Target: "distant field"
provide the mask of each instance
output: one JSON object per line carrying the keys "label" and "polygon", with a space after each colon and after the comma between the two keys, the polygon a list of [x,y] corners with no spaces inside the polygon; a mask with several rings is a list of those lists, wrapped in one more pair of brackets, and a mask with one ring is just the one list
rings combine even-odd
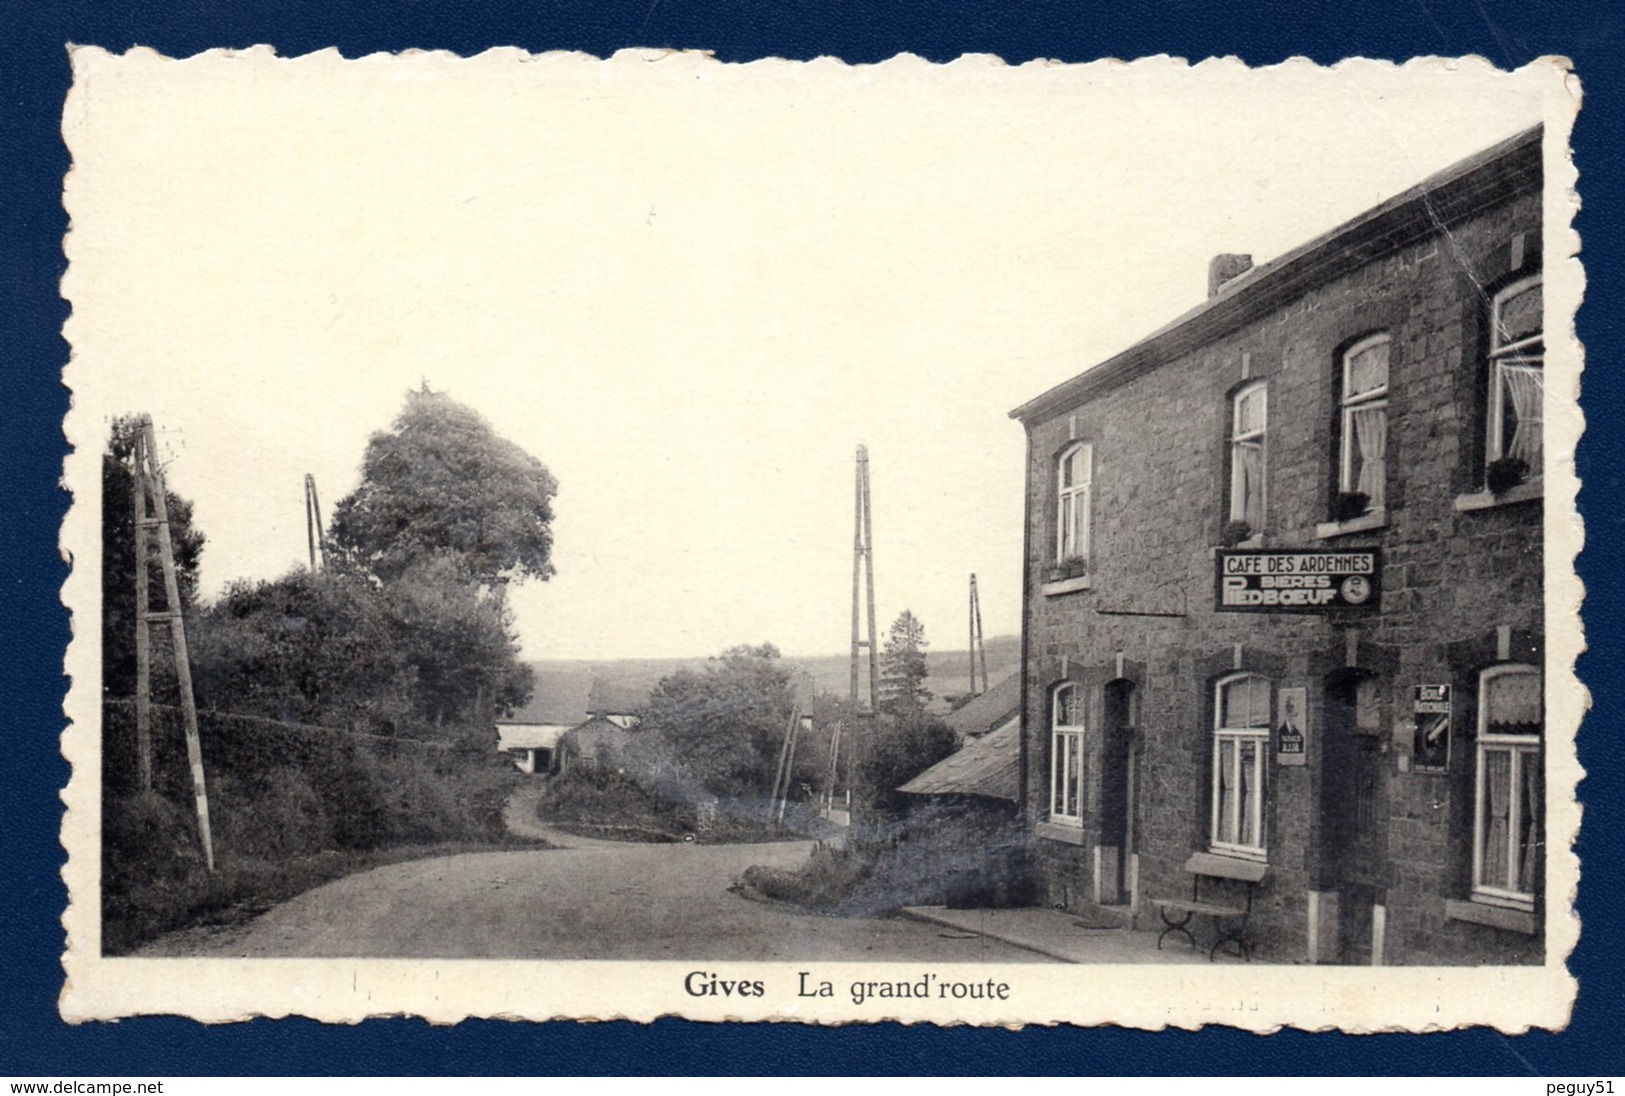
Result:
{"label": "distant field", "polygon": [[[624,688],[648,691],[663,677],[684,668],[702,670],[708,659],[704,657],[689,658],[594,660],[533,660],[531,664],[541,677],[552,678],[568,675],[590,675]],[[969,691],[969,658],[967,650],[929,650],[927,654],[928,677],[925,686],[939,699]],[[849,657],[845,654],[790,658],[784,661],[803,670],[813,690],[844,697],[849,687]],[[1020,639],[1016,636],[997,636],[986,640],[987,669],[991,685],[1020,669]]]}

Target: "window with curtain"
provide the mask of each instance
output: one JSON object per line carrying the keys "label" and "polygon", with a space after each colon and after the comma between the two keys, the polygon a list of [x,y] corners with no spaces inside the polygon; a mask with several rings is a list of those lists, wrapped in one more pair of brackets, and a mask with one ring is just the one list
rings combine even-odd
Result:
{"label": "window with curtain", "polygon": [[1491,463],[1505,458],[1526,461],[1530,478],[1541,476],[1543,444],[1543,298],[1541,278],[1537,276],[1508,285],[1494,296],[1492,313],[1486,460]]}
{"label": "window with curtain", "polygon": [[1050,818],[1055,821],[1081,824],[1085,767],[1083,740],[1086,722],[1085,695],[1081,685],[1065,684],[1055,690],[1052,699],[1051,790]]}
{"label": "window with curtain", "polygon": [[1265,383],[1260,382],[1240,390],[1233,398],[1231,443],[1231,476],[1229,520],[1247,523],[1252,533],[1262,532],[1264,525],[1264,482],[1266,455],[1267,411],[1267,392]]}
{"label": "window with curtain", "polygon": [[1264,802],[1266,763],[1271,721],[1271,682],[1257,674],[1238,674],[1223,679],[1216,685],[1211,798],[1211,847],[1214,852],[1260,859],[1266,856],[1264,833]]}
{"label": "window with curtain", "polygon": [[1056,561],[1087,560],[1090,544],[1090,501],[1092,482],[1092,445],[1080,442],[1064,451],[1059,460],[1057,471],[1057,516]]}
{"label": "window with curtain", "polygon": [[1510,665],[1487,670],[1480,678],[1475,805],[1473,899],[1526,910],[1534,909],[1544,813],[1542,768],[1543,706],[1541,673],[1532,666]]}
{"label": "window with curtain", "polygon": [[1366,511],[1379,511],[1386,507],[1387,463],[1387,403],[1391,341],[1385,333],[1361,340],[1344,353],[1342,364],[1341,437],[1339,488],[1341,493],[1366,495]]}

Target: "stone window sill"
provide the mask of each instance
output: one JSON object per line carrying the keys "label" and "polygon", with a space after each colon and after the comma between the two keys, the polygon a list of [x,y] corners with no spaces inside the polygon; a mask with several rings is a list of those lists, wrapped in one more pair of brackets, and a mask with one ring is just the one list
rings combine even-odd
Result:
{"label": "stone window sill", "polygon": [[1517,485],[1499,495],[1494,494],[1486,490],[1456,496],[1454,500],[1454,509],[1458,512],[1470,512],[1484,510],[1543,498],[1543,485],[1540,480]]}
{"label": "stone window sill", "polygon": [[1080,845],[1086,844],[1081,824],[1047,821],[1038,823],[1035,828],[1035,832],[1038,837],[1067,844]]}
{"label": "stone window sill", "polygon": [[1385,528],[1388,524],[1388,516],[1385,509],[1377,509],[1350,520],[1317,524],[1315,528],[1316,539],[1324,539]]}
{"label": "stone window sill", "polygon": [[1090,589],[1092,584],[1090,576],[1085,575],[1072,578],[1042,582],[1040,589],[1043,596],[1052,597]]}
{"label": "stone window sill", "polygon": [[1493,905],[1484,902],[1447,899],[1445,903],[1445,915],[1451,919],[1485,925],[1533,936],[1537,931],[1537,920],[1533,912]]}

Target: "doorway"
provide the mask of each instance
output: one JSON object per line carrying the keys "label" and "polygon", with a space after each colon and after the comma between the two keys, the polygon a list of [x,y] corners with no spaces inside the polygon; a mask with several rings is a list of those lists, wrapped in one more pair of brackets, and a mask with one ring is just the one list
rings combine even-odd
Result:
{"label": "doorway", "polygon": [[1136,760],[1133,746],[1138,715],[1137,696],[1133,682],[1119,678],[1105,685],[1101,780],[1101,827],[1097,876],[1098,900],[1104,904],[1132,903],[1134,884],[1131,864],[1135,851]]}
{"label": "doorway", "polygon": [[1387,826],[1386,789],[1379,679],[1374,673],[1353,668],[1336,671],[1326,679],[1325,732],[1320,824],[1333,886],[1339,893],[1337,925],[1337,962],[1351,964],[1368,964],[1381,959],[1373,954],[1377,923],[1377,907],[1385,903]]}

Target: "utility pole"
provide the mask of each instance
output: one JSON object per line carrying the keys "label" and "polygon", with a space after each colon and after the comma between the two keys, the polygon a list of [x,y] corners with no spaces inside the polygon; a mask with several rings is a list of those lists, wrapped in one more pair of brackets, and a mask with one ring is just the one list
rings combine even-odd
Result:
{"label": "utility pole", "polygon": [[314,574],[318,569],[318,552],[320,552],[322,565],[325,566],[325,539],[315,481],[312,474],[308,473],[305,476],[305,507],[307,522],[307,538],[309,553],[310,569]]}
{"label": "utility pole", "polygon": [[[972,573],[969,579],[969,616],[970,638],[969,646],[970,672],[970,694],[975,697],[988,689],[988,674],[986,665],[985,644],[983,632],[976,575]],[[977,687],[978,661],[980,663],[981,689]]]}
{"label": "utility pole", "polygon": [[[855,497],[855,514],[850,676],[849,700],[855,711],[859,705],[860,649],[868,649],[868,712],[871,718],[878,709],[878,656],[876,644],[876,630],[870,498],[869,465],[866,447],[861,444],[857,450]],[[867,639],[860,638],[860,578],[862,592],[867,595]]]}
{"label": "utility pole", "polygon": [[[869,464],[866,446],[859,445],[857,449],[855,479],[854,542],[848,718],[860,722],[867,720],[872,731],[878,708],[878,667],[870,506]],[[843,721],[832,732],[828,788],[828,806],[835,811],[836,787],[838,780]],[[860,670],[864,648],[868,651],[868,707],[864,710],[860,701]],[[851,795],[852,749],[848,744],[846,799],[849,805]],[[866,638],[862,628],[866,620]]]}
{"label": "utility pole", "polygon": [[[201,753],[199,729],[167,504],[167,492],[160,463],[157,459],[155,432],[150,417],[142,416],[137,425],[134,474],[136,561],[137,733],[140,777],[144,791],[151,788],[151,719],[150,624],[169,623],[201,842],[208,870],[212,873],[215,867],[205,778]],[[163,577],[166,604],[161,612],[151,608],[148,575],[154,546]],[[153,516],[148,518],[149,500]]]}

